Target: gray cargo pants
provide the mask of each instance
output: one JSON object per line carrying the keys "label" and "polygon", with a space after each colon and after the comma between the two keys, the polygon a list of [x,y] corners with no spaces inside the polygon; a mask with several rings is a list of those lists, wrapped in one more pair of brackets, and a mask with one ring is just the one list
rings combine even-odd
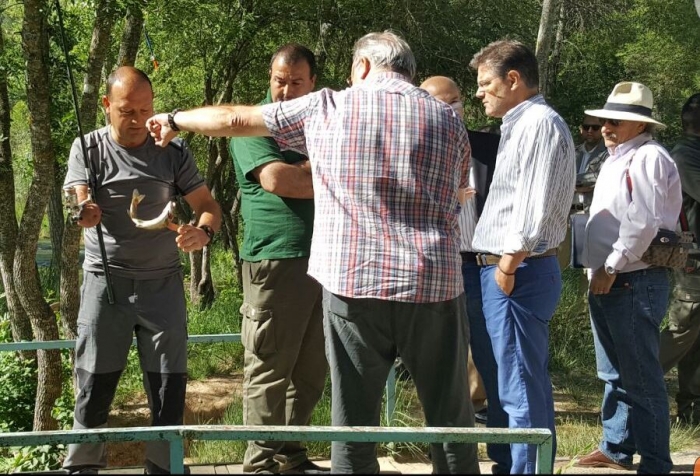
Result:
{"label": "gray cargo pants", "polygon": [[[180,425],[183,420],[187,375],[187,351],[186,304],[181,273],[155,280],[135,280],[112,275],[115,303],[111,305],[107,301],[106,280],[102,273],[85,272],[81,293],[81,303],[78,321],[78,338],[76,343],[75,370],[77,389],[73,429],[106,428],[110,406],[114,397],[120,376],[126,365],[129,349],[135,332],[145,388],[151,412],[153,426]],[[105,443],[70,445],[63,467],[71,471],[87,468],[103,468],[107,465]],[[146,443],[146,468],[150,474],[169,469],[169,444],[163,440]]]}
{"label": "gray cargo pants", "polygon": [[[324,351],[320,285],[307,275],[308,257],[243,263],[244,302],[241,308],[242,318],[242,343],[245,349],[244,356],[243,413],[244,425],[309,425],[314,408],[322,395],[327,369]],[[250,441],[244,457],[243,472],[249,472],[289,470],[307,461],[306,449],[299,441]]]}
{"label": "gray cargo pants", "polygon": [[675,271],[676,286],[674,290],[674,297],[669,307],[669,317],[668,328],[662,331],[660,338],[660,360],[665,373],[677,365],[679,390],[676,399],[678,410],[678,416],[687,423],[691,423],[696,425],[700,423],[700,276],[686,274],[681,271]]}

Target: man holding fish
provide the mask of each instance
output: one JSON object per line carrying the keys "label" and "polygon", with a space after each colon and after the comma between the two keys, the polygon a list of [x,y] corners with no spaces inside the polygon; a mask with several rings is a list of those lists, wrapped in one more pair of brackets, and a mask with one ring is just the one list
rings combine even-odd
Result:
{"label": "man holding fish", "polygon": [[[71,150],[64,188],[74,188],[83,209],[77,224],[85,229],[85,257],[75,361],[77,389],[74,422],[75,429],[105,427],[110,406],[135,332],[153,426],[182,424],[187,376],[187,352],[186,303],[178,248],[185,252],[200,250],[208,245],[220,225],[221,211],[199,173],[191,153],[183,140],[165,148],[157,147],[145,127],[146,120],[153,115],[153,93],[150,81],[142,71],[132,67],[120,67],[108,77],[106,95],[102,99],[110,125],[85,135],[88,164],[95,177],[95,196],[89,198],[86,173],[80,141],[76,139]],[[105,445],[99,444],[71,444],[63,466],[70,472],[93,472],[106,466]],[[148,474],[169,473],[169,442],[153,441],[146,444],[146,470]],[[173,223],[173,199],[182,195],[195,212],[197,225]],[[103,268],[95,226],[102,228],[108,269]],[[104,273],[111,275],[112,294],[108,294],[109,281]]]}

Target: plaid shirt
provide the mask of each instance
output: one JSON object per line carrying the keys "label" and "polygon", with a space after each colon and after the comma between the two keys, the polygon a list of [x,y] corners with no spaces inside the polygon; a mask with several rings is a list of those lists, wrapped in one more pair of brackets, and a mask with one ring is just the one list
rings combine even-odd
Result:
{"label": "plaid shirt", "polygon": [[308,273],[331,293],[353,298],[369,298],[418,303],[438,302],[452,299],[463,293],[459,239],[457,191],[459,187],[466,187],[470,148],[466,131],[462,122],[448,105],[434,99],[396,73],[380,73],[359,85],[339,92],[325,89],[291,101],[279,102],[263,106],[263,116],[267,127],[282,149],[291,149],[308,156],[312,167],[316,212]]}

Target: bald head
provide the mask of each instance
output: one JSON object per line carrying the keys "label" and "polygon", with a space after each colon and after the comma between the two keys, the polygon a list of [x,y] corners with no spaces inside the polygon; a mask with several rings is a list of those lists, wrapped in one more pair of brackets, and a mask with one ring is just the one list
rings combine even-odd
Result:
{"label": "bald head", "polygon": [[455,110],[460,117],[464,114],[463,106],[461,100],[461,93],[457,84],[450,78],[443,76],[432,76],[424,81],[420,86],[423,89],[435,98],[448,104]]}
{"label": "bald head", "polygon": [[144,72],[132,66],[122,66],[112,72],[107,79],[106,84],[106,93],[108,97],[110,97],[115,83],[120,83],[122,87],[128,90],[135,89],[140,86],[145,85],[152,91],[152,85],[150,80]]}

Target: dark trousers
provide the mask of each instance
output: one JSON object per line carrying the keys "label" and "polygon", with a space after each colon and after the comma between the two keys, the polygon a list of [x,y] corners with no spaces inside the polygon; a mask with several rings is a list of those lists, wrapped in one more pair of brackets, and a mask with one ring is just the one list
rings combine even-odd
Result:
{"label": "dark trousers", "polygon": [[681,271],[676,271],[676,287],[669,311],[668,328],[661,332],[660,341],[660,359],[664,374],[677,365],[679,390],[676,399],[678,410],[678,416],[684,421],[695,424],[700,424],[700,293],[695,289],[700,287],[700,276],[684,274],[680,276]]}
{"label": "dark trousers", "polygon": [[[508,415],[501,405],[498,390],[498,367],[489,335],[483,310],[482,293],[480,274],[481,268],[473,261],[463,261],[462,270],[464,281],[466,301],[466,309],[469,325],[472,356],[476,367],[483,381],[488,401],[487,414],[487,428],[508,428],[509,424]],[[494,472],[501,473],[509,473],[512,463],[509,444],[487,444],[487,454],[497,465]]]}
{"label": "dark trousers", "polygon": [[[324,290],[323,298],[325,343],[332,381],[332,425],[337,426],[378,426],[380,422],[381,401],[385,382],[398,352],[413,379],[424,411],[427,427],[474,427],[473,408],[467,391],[468,381],[466,365],[469,334],[465,313],[464,294],[450,301],[421,304],[369,299],[353,299],[336,295]],[[333,473],[379,473],[375,443],[332,442],[331,467]],[[476,444],[431,444],[431,453],[434,471],[438,473],[479,473]]]}

